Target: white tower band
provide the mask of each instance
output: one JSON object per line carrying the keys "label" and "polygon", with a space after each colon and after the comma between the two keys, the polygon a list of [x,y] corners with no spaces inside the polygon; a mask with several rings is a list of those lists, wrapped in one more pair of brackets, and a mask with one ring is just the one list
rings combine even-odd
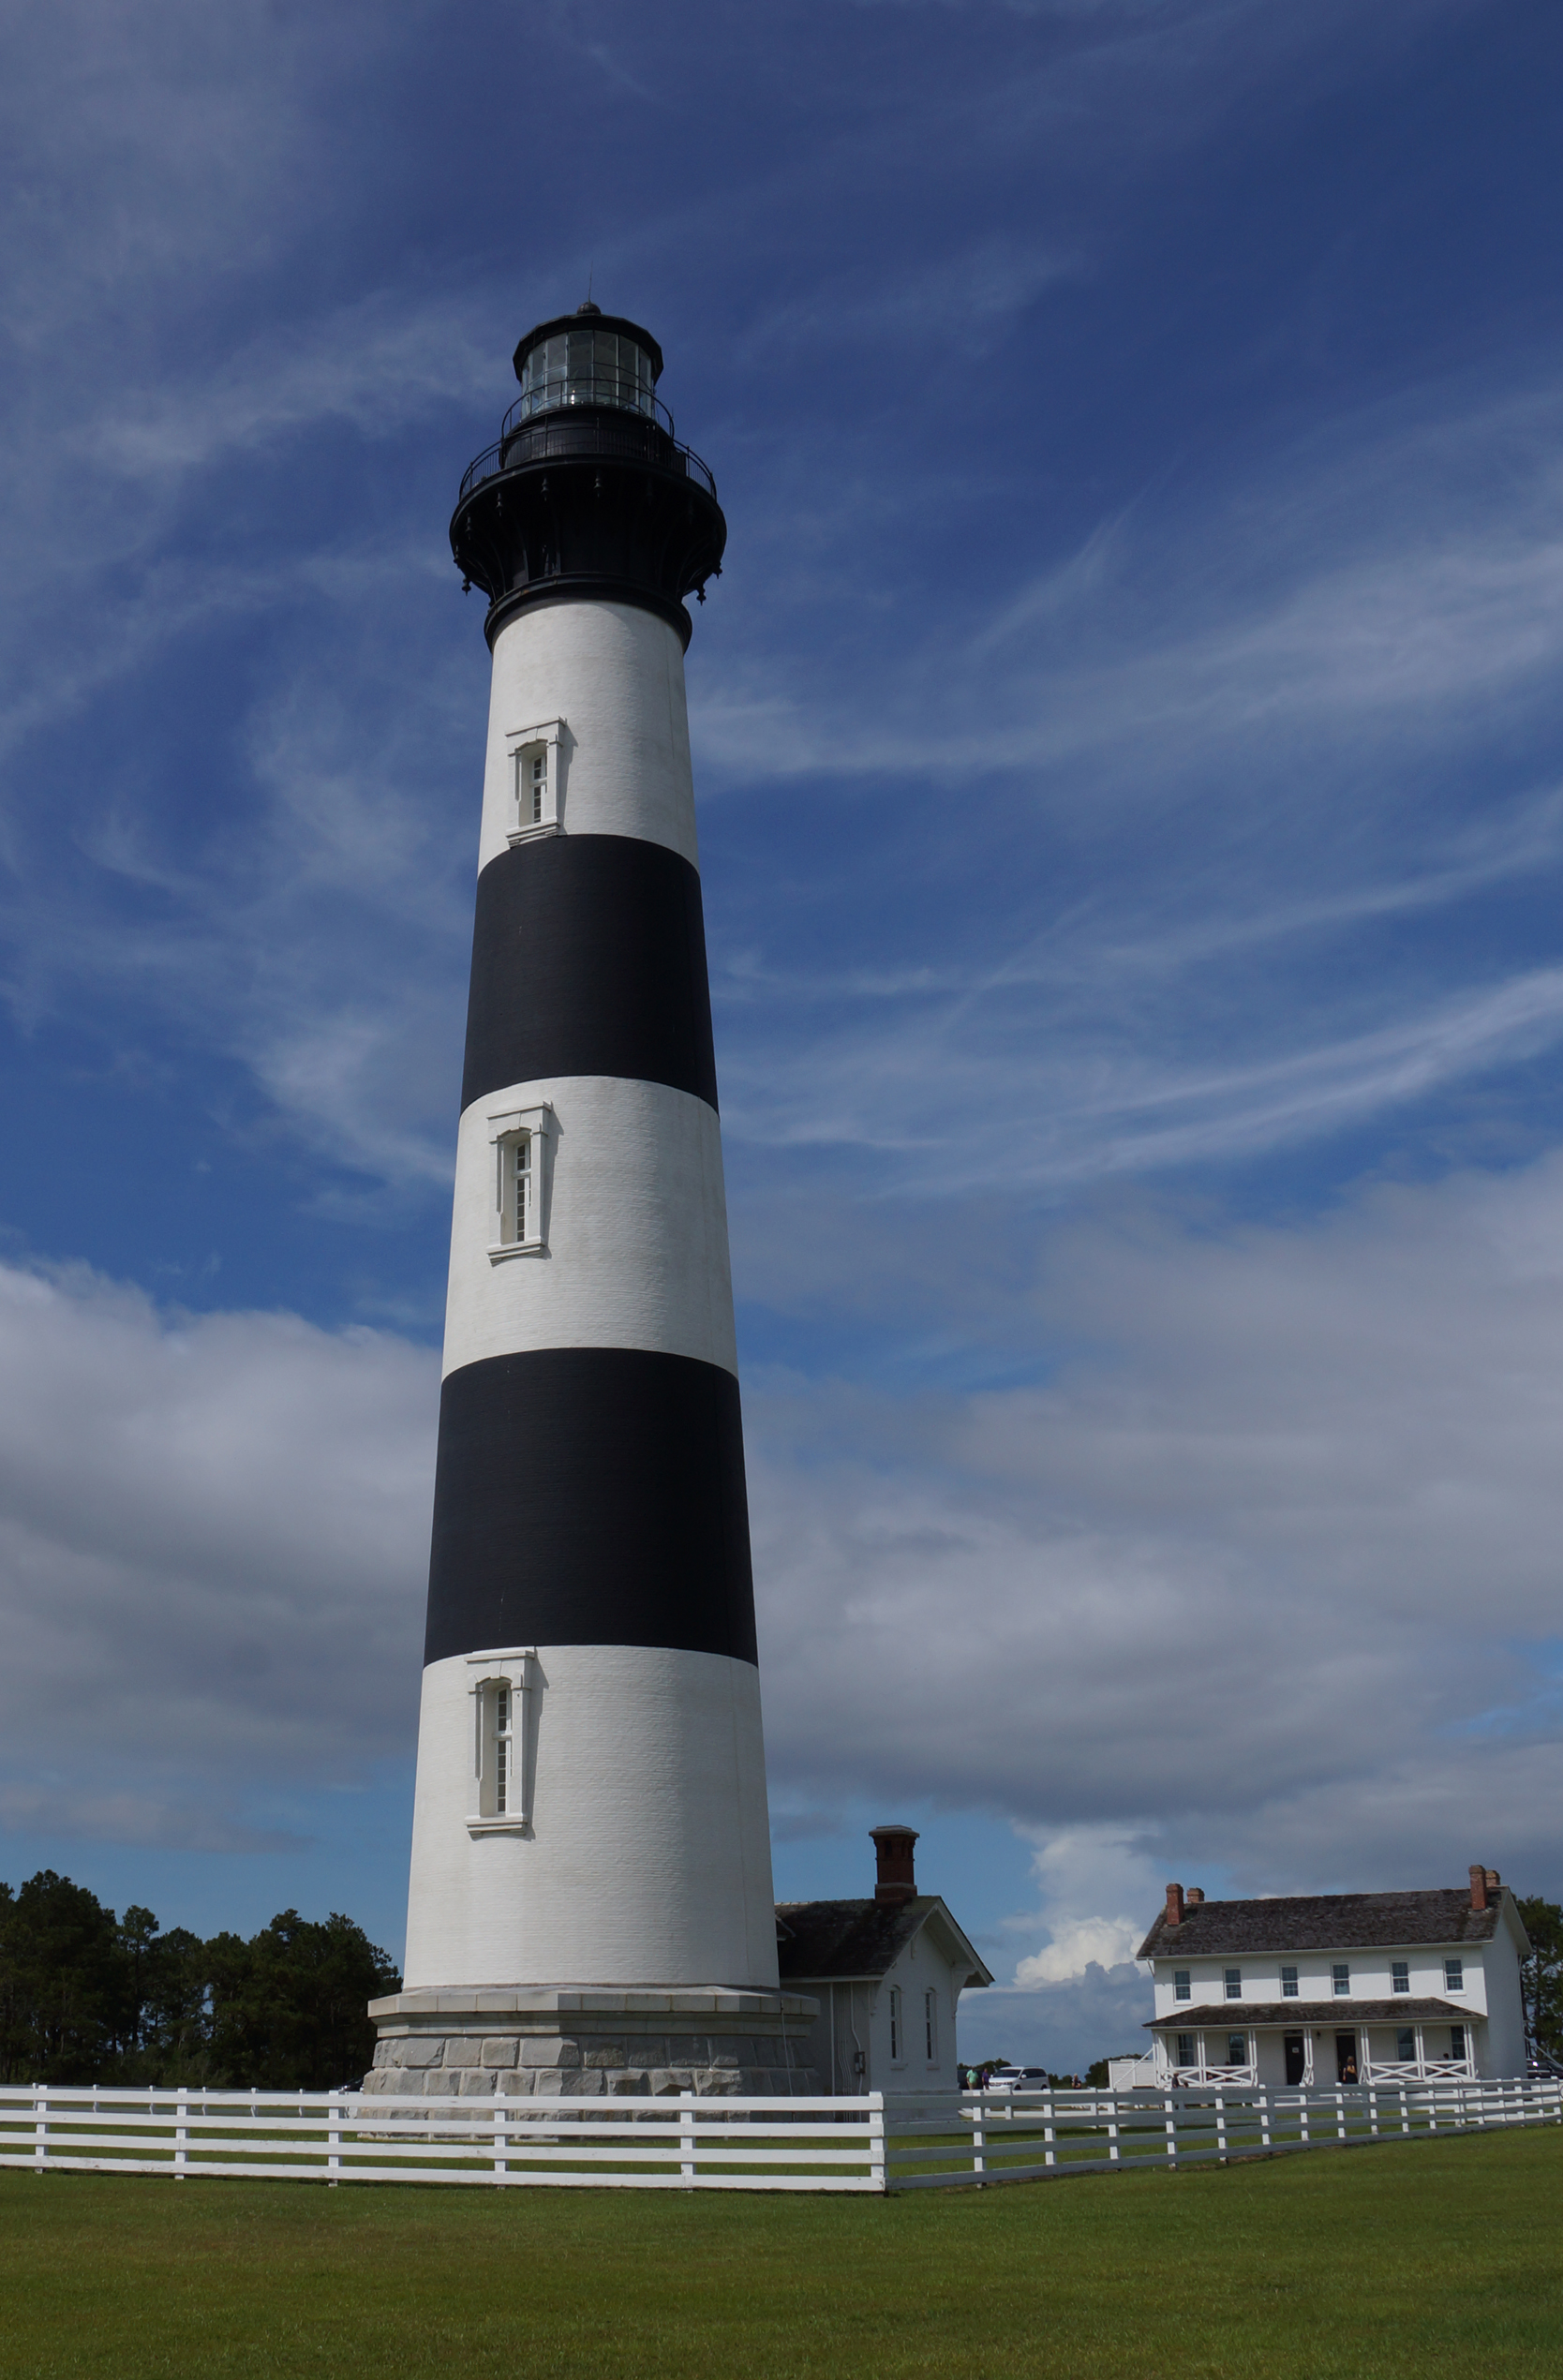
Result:
{"label": "white tower band", "polygon": [[515,351],[522,394],[496,444],[465,475],[451,538],[465,580],[484,589],[493,662],[469,1006],[458,1138],[404,1991],[377,2004],[379,2087],[565,2092],[804,2088],[789,2037],[805,2030],[814,2003],[779,1990],[739,1397],[683,664],[692,625],[682,599],[719,571],[726,529],[711,478],[654,397],[662,351],[643,329],[588,307],[532,331]]}

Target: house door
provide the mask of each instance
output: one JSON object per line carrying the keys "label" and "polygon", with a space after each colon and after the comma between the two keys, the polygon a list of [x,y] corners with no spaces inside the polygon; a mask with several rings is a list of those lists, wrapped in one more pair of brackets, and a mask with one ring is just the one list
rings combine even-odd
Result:
{"label": "house door", "polygon": [[1337,2078],[1342,2084],[1356,2085],[1360,2078],[1355,2033],[1343,2031],[1336,2034]]}
{"label": "house door", "polygon": [[1302,2033],[1289,2033],[1284,2036],[1285,2079],[1288,2086],[1297,2086],[1303,2082],[1305,2071],[1305,2043]]}

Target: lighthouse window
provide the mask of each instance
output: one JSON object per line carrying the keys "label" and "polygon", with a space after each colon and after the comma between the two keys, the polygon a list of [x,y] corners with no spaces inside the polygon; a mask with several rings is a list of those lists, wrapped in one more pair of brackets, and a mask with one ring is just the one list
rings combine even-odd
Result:
{"label": "lighthouse window", "polygon": [[496,1815],[505,1815],[509,1810],[513,1789],[512,1689],[508,1684],[501,1684],[496,1688],[494,1713],[495,1787],[494,1809]]}
{"label": "lighthouse window", "polygon": [[506,733],[512,774],[510,793],[511,819],[506,837],[513,844],[557,832],[559,826],[559,752],[563,721],[556,720]]}
{"label": "lighthouse window", "polygon": [[495,1170],[493,1178],[494,1224],[488,1254],[491,1262],[519,1256],[545,1257],[550,1192],[554,1110],[548,1103],[488,1118],[488,1137],[494,1150]]}
{"label": "lighthouse window", "polygon": [[532,1135],[524,1132],[504,1146],[502,1155],[504,1220],[503,1238],[511,1243],[523,1243],[531,1235],[529,1228],[533,1214],[532,1167]]}

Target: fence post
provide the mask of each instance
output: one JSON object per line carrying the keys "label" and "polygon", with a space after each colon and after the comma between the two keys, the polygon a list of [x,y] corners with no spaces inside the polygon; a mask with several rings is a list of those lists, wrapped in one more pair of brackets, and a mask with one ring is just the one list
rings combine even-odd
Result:
{"label": "fence post", "polygon": [[1170,2090],[1164,2095],[1164,2113],[1166,2142],[1166,2152],[1169,2168],[1176,2168],[1178,2159],[1175,2102]]}
{"label": "fence post", "polygon": [[1118,2120],[1118,2101],[1116,2095],[1108,2100],[1109,2115],[1108,2134],[1109,2163],[1121,2163],[1120,2143],[1120,2128]]}
{"label": "fence post", "polygon": [[505,2118],[505,2100],[497,2089],[493,2160],[493,2168],[496,2181],[508,2174],[508,2128]]}
{"label": "fence post", "polygon": [[1271,2121],[1269,2094],[1267,2090],[1261,2090],[1258,2102],[1260,2126],[1261,2147],[1267,2149],[1272,2146]]}
{"label": "fence post", "polygon": [[35,2138],[35,2172],[41,2176],[47,2155],[48,2125],[48,2099],[47,2085],[36,2085],[34,2090]]}
{"label": "fence post", "polygon": [[340,2149],[341,2141],[340,2105],[334,2093],[328,2109],[327,2125],[327,2171],[334,2177],[328,2186],[337,2187],[335,2176],[339,2175],[341,2164]]}
{"label": "fence post", "polygon": [[1056,2110],[1054,2098],[1049,2086],[1044,2107],[1044,2164],[1051,2167],[1056,2162]]}
{"label": "fence post", "polygon": [[187,2094],[185,2087],[181,2086],[177,2093],[173,2163],[175,2170],[175,2178],[183,2179],[186,2163],[187,2127]]}
{"label": "fence post", "polygon": [[985,2120],[986,2100],[979,2097],[974,2120],[972,2136],[973,2146],[972,2168],[975,2176],[981,2176],[985,2171]]}
{"label": "fence post", "polygon": [[695,2142],[693,2125],[694,2098],[692,2093],[679,2093],[679,2137],[680,2177],[684,2182],[692,2185],[695,2178]]}
{"label": "fence post", "polygon": [[887,2190],[887,2170],[884,2095],[881,2091],[868,2094],[868,2123],[871,2187],[882,2193]]}
{"label": "fence post", "polygon": [[1214,2099],[1216,2117],[1216,2134],[1219,2160],[1227,2163],[1227,2135],[1225,2101],[1224,2094],[1217,2089]]}

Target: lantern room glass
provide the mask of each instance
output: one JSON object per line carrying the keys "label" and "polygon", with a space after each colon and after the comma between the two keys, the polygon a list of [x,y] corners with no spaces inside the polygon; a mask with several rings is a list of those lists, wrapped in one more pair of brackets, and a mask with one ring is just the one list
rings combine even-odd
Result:
{"label": "lantern room glass", "polygon": [[651,415],[653,409],[653,373],[650,356],[634,340],[622,334],[588,325],[556,334],[530,349],[524,363],[519,414],[524,419],[547,409],[578,405],[607,406]]}

